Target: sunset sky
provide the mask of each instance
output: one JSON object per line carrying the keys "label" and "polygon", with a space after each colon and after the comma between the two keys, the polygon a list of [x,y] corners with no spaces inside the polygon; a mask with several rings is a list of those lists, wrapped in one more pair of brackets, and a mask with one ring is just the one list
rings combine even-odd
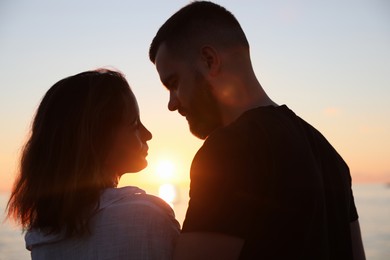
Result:
{"label": "sunset sky", "polygon": [[[149,45],[157,30],[167,18],[190,1],[178,0],[109,1],[75,0],[58,1],[46,0],[2,0],[0,4],[0,178],[0,190],[9,190],[14,179],[21,148],[27,136],[33,115],[43,95],[54,83],[63,78],[84,71],[101,67],[115,68],[123,72],[138,99],[141,113],[141,119],[153,135],[148,156],[149,167],[140,173],[123,177],[120,185],[143,185],[168,182],[188,184],[191,160],[202,142],[189,133],[186,120],[176,112],[172,113],[167,109],[168,93],[162,86],[153,64],[148,59]],[[390,182],[390,2],[386,0],[304,0],[267,0],[221,0],[215,2],[224,6],[238,18],[250,42],[253,65],[260,82],[271,98],[279,104],[285,104],[323,133],[348,163],[355,182]],[[170,174],[162,173],[164,166],[170,170]]]}

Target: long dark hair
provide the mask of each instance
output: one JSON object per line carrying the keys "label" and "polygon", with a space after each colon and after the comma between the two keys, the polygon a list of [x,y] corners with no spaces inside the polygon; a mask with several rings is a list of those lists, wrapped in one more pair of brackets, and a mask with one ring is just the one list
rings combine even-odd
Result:
{"label": "long dark hair", "polygon": [[82,235],[88,232],[88,222],[97,207],[101,191],[105,188],[117,185],[118,177],[113,173],[104,171],[104,162],[110,141],[115,128],[122,122],[124,114],[131,101],[131,90],[127,82],[121,73],[109,70],[98,70],[84,72],[61,80],[52,86],[44,96],[37,110],[31,129],[30,136],[23,149],[20,164],[20,168],[8,204],[8,216],[17,220],[25,229],[37,228],[49,233],[66,232],[67,236]]}

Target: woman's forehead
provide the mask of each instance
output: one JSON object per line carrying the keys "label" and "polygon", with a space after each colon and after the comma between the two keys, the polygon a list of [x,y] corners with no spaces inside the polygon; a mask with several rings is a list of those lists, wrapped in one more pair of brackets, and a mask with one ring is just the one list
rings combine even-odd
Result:
{"label": "woman's forehead", "polygon": [[139,108],[138,103],[135,96],[131,90],[130,89],[129,93],[126,98],[126,104],[124,113],[126,117],[138,117],[139,115]]}

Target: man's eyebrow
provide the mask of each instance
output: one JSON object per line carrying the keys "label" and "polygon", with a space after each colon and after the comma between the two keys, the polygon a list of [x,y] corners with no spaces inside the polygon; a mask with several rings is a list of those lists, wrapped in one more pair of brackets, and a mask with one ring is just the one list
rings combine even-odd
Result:
{"label": "man's eyebrow", "polygon": [[170,89],[171,85],[170,87],[170,83],[175,76],[174,74],[171,74],[166,77],[162,79],[161,80],[161,81],[166,88],[169,89]]}

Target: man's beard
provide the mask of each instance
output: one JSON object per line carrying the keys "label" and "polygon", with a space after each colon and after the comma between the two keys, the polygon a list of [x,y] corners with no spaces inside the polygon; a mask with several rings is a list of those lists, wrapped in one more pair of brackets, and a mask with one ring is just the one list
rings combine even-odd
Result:
{"label": "man's beard", "polygon": [[200,139],[204,139],[212,132],[217,128],[223,126],[221,114],[217,104],[217,101],[213,95],[211,91],[211,86],[209,82],[202,76],[200,72],[196,71],[195,74],[195,88],[192,94],[189,111],[187,111],[187,118],[189,125],[191,133]]}

